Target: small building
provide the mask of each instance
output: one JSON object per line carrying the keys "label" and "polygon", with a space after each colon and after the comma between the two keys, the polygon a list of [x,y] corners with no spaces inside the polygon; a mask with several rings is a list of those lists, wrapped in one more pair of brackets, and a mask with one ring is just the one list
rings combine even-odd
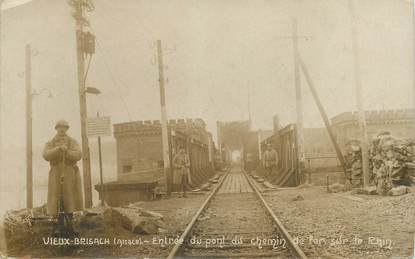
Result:
{"label": "small building", "polygon": [[[163,190],[166,182],[171,181],[173,176],[173,170],[171,170],[167,180],[164,171],[162,143],[162,132],[160,120],[149,121],[139,121],[114,124],[114,136],[116,140],[117,168],[117,181],[104,184],[104,189],[97,185],[95,187],[105,199],[109,205],[121,205],[140,200],[147,200],[152,198],[154,188],[158,187]],[[198,186],[206,182],[214,174],[213,163],[214,152],[215,150],[211,134],[207,131],[205,122],[201,119],[177,119],[179,120],[168,120],[168,135],[170,155],[170,163],[180,147],[185,148],[190,158],[190,170],[192,181],[192,187]],[[173,191],[178,189],[178,186],[173,186]],[[171,168],[171,164],[167,167]]]}
{"label": "small building", "polygon": [[[162,140],[161,133],[161,125],[159,121],[140,121],[114,124],[114,135],[117,145],[117,174],[119,180],[126,179],[143,179],[145,175],[139,175],[143,172],[146,172],[163,168]],[[189,151],[188,145],[196,146],[198,145],[207,148],[211,139],[209,134],[206,130],[206,125],[202,119],[189,120],[180,119],[178,120],[169,120],[168,125],[168,130],[169,144],[171,151],[171,159],[175,154],[180,146],[185,148]],[[207,153],[205,159],[209,158]]]}

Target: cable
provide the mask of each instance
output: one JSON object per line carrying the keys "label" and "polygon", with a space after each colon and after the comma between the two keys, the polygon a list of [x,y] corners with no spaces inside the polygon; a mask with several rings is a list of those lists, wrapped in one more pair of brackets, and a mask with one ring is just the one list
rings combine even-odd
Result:
{"label": "cable", "polygon": [[[124,98],[121,93],[121,90],[119,84],[115,78],[115,77],[112,72],[104,54],[104,52],[97,38],[95,38],[99,52],[101,55],[103,62],[103,63],[106,68],[112,82],[117,88],[118,91],[117,92],[119,97],[123,104],[128,116],[129,121],[132,121],[132,117],[128,106]],[[95,35],[95,33],[91,28],[91,30]]]}
{"label": "cable", "polygon": [[[128,117],[130,122],[132,121],[132,119],[130,111],[127,103],[122,95],[120,87],[107,62],[104,55],[101,47],[100,46],[99,42],[97,40],[97,45],[100,50],[101,48],[101,54],[104,61],[104,65],[106,66],[108,72],[113,83],[117,88],[118,91],[117,91],[120,98],[124,105],[127,112]],[[124,85],[122,86],[125,88],[126,88]]]}

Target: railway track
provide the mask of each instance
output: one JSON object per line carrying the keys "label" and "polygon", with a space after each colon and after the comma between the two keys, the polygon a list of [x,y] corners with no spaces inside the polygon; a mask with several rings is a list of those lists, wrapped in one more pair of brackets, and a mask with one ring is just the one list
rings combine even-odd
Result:
{"label": "railway track", "polygon": [[297,245],[264,199],[253,181],[241,169],[233,168],[224,175],[194,216],[180,237],[184,241],[176,244],[170,252],[167,258],[259,258],[307,258]]}

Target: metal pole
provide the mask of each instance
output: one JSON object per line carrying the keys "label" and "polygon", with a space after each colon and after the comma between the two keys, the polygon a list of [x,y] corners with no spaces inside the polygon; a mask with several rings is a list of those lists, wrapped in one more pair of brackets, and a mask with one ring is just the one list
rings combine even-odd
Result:
{"label": "metal pole", "polygon": [[356,90],[356,95],[359,118],[358,118],[361,137],[362,164],[363,178],[363,184],[366,188],[369,184],[369,169],[368,146],[368,137],[366,121],[364,109],[363,105],[362,88],[360,76],[360,68],[358,48],[357,22],[357,19],[355,11],[354,0],[349,0],[349,8],[351,19],[352,27],[351,25],[352,46],[354,58],[354,75]]}
{"label": "metal pole", "polygon": [[213,150],[212,145],[212,137],[210,134],[207,136],[208,142],[208,159],[209,165],[212,165],[213,161],[212,154]]}
{"label": "metal pole", "polygon": [[250,92],[250,88],[249,83],[247,87],[248,95],[248,111],[249,123],[248,128],[249,128],[248,130],[250,131],[252,127],[252,120],[251,107]]}
{"label": "metal pole", "polygon": [[3,137],[2,130],[2,124],[3,126],[2,115],[2,90],[2,46],[3,42],[2,31],[2,6],[3,0],[0,0],[0,171],[3,171],[3,164],[2,141],[2,135]]}
{"label": "metal pole", "polygon": [[98,142],[99,160],[99,167],[100,177],[101,193],[102,193],[101,198],[101,202],[103,206],[104,204],[104,189],[103,176],[102,159],[102,155],[101,140],[101,136],[98,136]]}
{"label": "metal pole", "polygon": [[92,198],[91,175],[91,171],[90,156],[86,122],[87,114],[86,93],[85,88],[84,55],[83,32],[83,12],[82,1],[78,1],[76,8],[76,28],[77,50],[77,61],[78,83],[79,90],[80,112],[81,127],[82,149],[83,181],[84,187],[85,203],[85,207],[88,208],[92,207]]}
{"label": "metal pole", "polygon": [[[100,176],[101,194],[101,204],[104,205],[105,203],[105,198],[103,178],[103,174],[102,157],[101,139],[101,136],[98,136],[98,142],[99,160],[99,168]],[[97,116],[99,119],[99,112],[97,112]]]}
{"label": "metal pole", "polygon": [[319,110],[321,116],[323,120],[329,135],[336,152],[338,158],[342,167],[343,167],[343,170],[346,170],[344,159],[343,155],[339,146],[336,140],[335,134],[334,133],[331,128],[329,120],[325,110],[321,102],[316,89],[315,88],[307,69],[301,58],[299,58],[299,62],[302,70],[315,102]]}
{"label": "metal pole", "polygon": [[25,55],[26,62],[25,69],[25,74],[26,96],[26,207],[31,209],[33,206],[33,177],[32,144],[32,96],[31,73],[31,49],[30,44],[26,44]]}
{"label": "metal pole", "polygon": [[[415,0],[413,0],[412,2],[411,0],[411,5],[412,23],[412,37],[413,45],[412,43],[413,48],[412,52],[413,56],[413,83],[414,87],[412,88],[415,89],[415,87]],[[415,108],[415,90],[414,91],[413,94],[414,94],[413,105],[414,105],[413,108]]]}
{"label": "metal pole", "polygon": [[305,159],[304,150],[304,143],[303,120],[303,106],[302,95],[300,74],[299,63],[298,40],[297,29],[297,21],[294,17],[292,20],[292,25],[293,29],[292,34],[293,44],[294,66],[294,73],[296,96],[296,103],[297,125],[297,146],[299,163],[298,168],[298,174],[301,178],[302,172],[302,168],[304,164],[304,157]]}
{"label": "metal pole", "polygon": [[[0,0],[0,172],[3,172],[3,159],[4,161],[2,149],[3,150],[3,144],[2,137],[3,135],[2,128],[3,123],[2,118],[3,120],[2,111],[2,103],[3,105],[2,98],[2,48],[3,41],[2,32],[2,4],[3,0]],[[7,246],[6,242],[5,231],[0,231],[0,251],[7,251]],[[2,220],[0,223],[0,228],[4,230],[4,224]],[[0,199],[4,198],[3,194],[0,194]],[[0,176],[0,179],[3,180],[3,176]]]}
{"label": "metal pole", "polygon": [[262,130],[260,129],[259,128],[257,137],[258,147],[258,158],[261,163],[262,160],[262,153],[261,146]]}
{"label": "metal pole", "polygon": [[164,167],[164,172],[166,180],[166,191],[168,196],[171,195],[170,180],[171,180],[169,166],[170,166],[169,151],[168,135],[167,120],[167,116],[165,98],[164,76],[163,65],[163,56],[162,49],[161,40],[157,40],[158,65],[159,71],[160,98],[161,110],[161,116],[162,138],[163,155]]}

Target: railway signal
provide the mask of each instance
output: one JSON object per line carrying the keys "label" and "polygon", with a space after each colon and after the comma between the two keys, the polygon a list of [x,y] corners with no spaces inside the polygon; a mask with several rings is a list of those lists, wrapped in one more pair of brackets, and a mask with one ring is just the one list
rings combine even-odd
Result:
{"label": "railway signal", "polygon": [[105,194],[104,189],[103,177],[102,154],[101,141],[101,137],[106,136],[111,136],[111,124],[110,117],[100,117],[99,113],[97,113],[97,117],[95,118],[89,118],[88,121],[88,128],[87,126],[88,132],[88,136],[91,137],[97,137],[98,143],[99,166],[100,180],[100,187],[102,191],[101,195],[100,193],[101,204],[104,205]]}

